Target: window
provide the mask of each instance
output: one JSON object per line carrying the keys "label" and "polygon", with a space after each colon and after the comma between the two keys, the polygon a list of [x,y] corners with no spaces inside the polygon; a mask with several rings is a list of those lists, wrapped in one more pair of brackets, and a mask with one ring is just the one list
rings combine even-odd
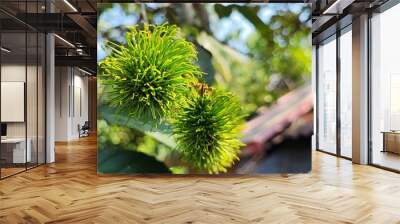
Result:
{"label": "window", "polygon": [[340,37],[340,150],[341,156],[352,158],[352,37],[351,26],[345,29]]}
{"label": "window", "polygon": [[336,153],[336,42],[335,37],[332,37],[331,40],[319,46],[318,51],[318,89],[320,90],[318,96],[318,143],[318,148],[321,150],[332,153]]}
{"label": "window", "polygon": [[371,19],[371,27],[372,31],[371,44],[371,64],[372,68],[371,75],[371,96],[370,101],[371,107],[370,116],[371,122],[372,158],[372,163],[381,166],[387,167],[393,169],[400,170],[400,103],[399,99],[400,91],[400,61],[398,55],[400,51],[400,34],[397,29],[400,18],[400,5],[397,5],[379,14],[375,14]]}

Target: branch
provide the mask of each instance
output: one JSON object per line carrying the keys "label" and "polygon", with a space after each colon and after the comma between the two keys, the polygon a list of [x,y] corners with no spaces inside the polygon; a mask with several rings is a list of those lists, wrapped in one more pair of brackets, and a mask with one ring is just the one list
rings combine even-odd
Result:
{"label": "branch", "polygon": [[148,20],[146,11],[145,6],[146,5],[142,3],[141,5],[140,3],[141,9],[141,13],[144,23],[148,24]]}

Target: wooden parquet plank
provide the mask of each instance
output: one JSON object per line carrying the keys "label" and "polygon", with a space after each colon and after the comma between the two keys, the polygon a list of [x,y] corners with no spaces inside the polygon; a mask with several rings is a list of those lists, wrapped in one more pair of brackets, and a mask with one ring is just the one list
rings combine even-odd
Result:
{"label": "wooden parquet plank", "polygon": [[304,223],[400,223],[400,175],[372,167],[355,165],[348,161],[318,152],[313,152],[313,170],[310,174],[225,177],[169,177],[100,176],[96,175],[96,138],[90,137],[79,141],[56,145],[56,163],[40,167],[7,179],[0,181],[0,223],[139,223]]}

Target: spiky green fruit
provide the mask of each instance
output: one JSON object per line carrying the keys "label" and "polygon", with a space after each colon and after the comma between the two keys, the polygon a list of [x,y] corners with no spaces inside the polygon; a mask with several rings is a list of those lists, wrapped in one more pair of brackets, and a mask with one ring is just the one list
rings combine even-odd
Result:
{"label": "spiky green fruit", "polygon": [[193,63],[197,60],[197,53],[194,45],[179,35],[179,31],[177,27],[172,25],[149,25],[145,24],[143,29],[139,30],[138,26],[132,27],[126,35],[126,45],[119,45],[110,43],[106,46],[113,52],[100,63],[101,79],[101,83],[107,87],[107,102],[112,106],[118,109],[126,112],[131,116],[144,121],[150,121],[155,124],[159,123],[180,103],[180,99],[186,94],[191,84],[197,81],[197,77],[201,75],[200,68]]}
{"label": "spiky green fruit", "polygon": [[238,158],[238,153],[243,144],[240,140],[240,132],[244,121],[241,107],[237,98],[231,94],[220,90],[202,89],[202,91],[194,93],[192,97],[188,98],[185,104],[175,118],[173,125],[173,132],[177,142],[177,149],[183,154],[183,159],[191,165],[195,169],[213,174],[227,171]]}

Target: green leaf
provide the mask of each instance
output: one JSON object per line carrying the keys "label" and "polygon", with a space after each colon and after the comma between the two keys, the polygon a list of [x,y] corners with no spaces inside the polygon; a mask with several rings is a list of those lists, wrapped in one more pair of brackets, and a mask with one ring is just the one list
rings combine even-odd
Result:
{"label": "green leaf", "polygon": [[198,63],[200,67],[202,72],[204,72],[204,80],[208,85],[212,85],[214,81],[215,71],[214,67],[212,63],[212,56],[211,52],[203,47],[199,44],[197,42],[196,47],[196,48],[198,52],[198,59],[199,57]]}
{"label": "green leaf", "polygon": [[157,161],[154,157],[148,156],[143,153],[135,151],[117,148],[116,146],[110,145],[106,145],[102,146],[99,146],[97,163],[98,163],[97,169],[98,173],[105,174],[129,174],[158,173],[170,173],[169,169],[161,162]]}
{"label": "green leaf", "polygon": [[110,123],[127,127],[132,128],[139,131],[151,136],[160,142],[173,149],[177,146],[172,136],[172,131],[171,126],[165,123],[161,123],[157,127],[139,120],[133,117],[129,117],[128,115],[123,112],[116,113],[114,109],[110,107],[106,106],[101,106],[99,110],[99,117],[105,119],[110,122]]}

